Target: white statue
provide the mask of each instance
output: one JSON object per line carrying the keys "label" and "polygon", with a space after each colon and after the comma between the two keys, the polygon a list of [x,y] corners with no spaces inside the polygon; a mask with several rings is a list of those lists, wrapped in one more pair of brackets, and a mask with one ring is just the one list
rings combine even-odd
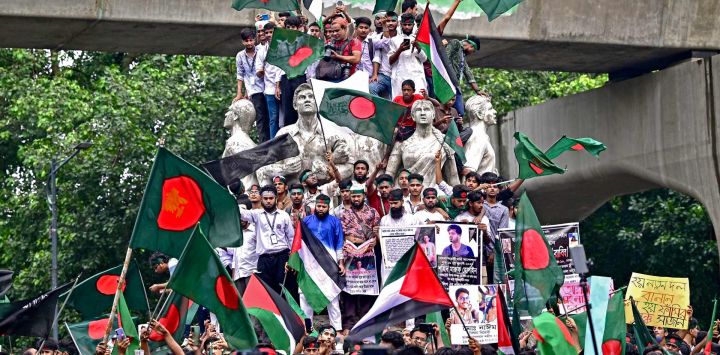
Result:
{"label": "white statue", "polygon": [[470,171],[474,171],[480,174],[487,172],[497,173],[495,162],[495,152],[490,143],[490,139],[487,133],[487,127],[496,124],[496,112],[492,105],[489,97],[482,95],[474,95],[466,101],[465,107],[464,128],[472,128],[472,133],[465,145],[465,155],[467,159],[464,165],[463,176]]}
{"label": "white statue", "polygon": [[454,152],[451,147],[443,142],[445,136],[440,131],[432,126],[435,116],[435,109],[432,102],[427,100],[418,100],[411,106],[411,115],[416,124],[416,131],[404,141],[395,143],[386,168],[386,172],[394,177],[401,167],[418,174],[422,175],[426,184],[431,184],[435,182],[435,154],[441,149],[443,178],[448,184],[453,185],[459,184],[459,179],[454,157]]}
{"label": "white statue", "polygon": [[[242,99],[234,102],[229,108],[226,114],[223,126],[230,131],[230,137],[226,142],[225,149],[222,156],[224,158],[255,147],[256,143],[252,140],[248,134],[255,120],[256,113],[253,105],[251,101],[246,99]],[[255,174],[251,174],[241,179],[246,189],[257,182]]]}
{"label": "white statue", "polygon": [[[334,162],[343,178],[349,176],[352,172],[352,166],[349,161],[350,157],[350,149],[345,138],[341,133],[327,125],[324,128],[324,140],[318,117],[318,108],[314,96],[313,90],[309,83],[299,85],[294,94],[293,107],[298,113],[298,119],[297,123],[283,127],[278,131],[276,135],[288,134],[294,139],[298,146],[300,153],[297,157],[289,158],[258,171],[258,177],[262,182],[269,181],[273,174],[281,174],[289,181],[298,179],[298,174],[306,168],[316,172],[327,171],[327,165],[325,160],[326,148],[332,153]],[[318,176],[321,185],[327,181],[327,176]]]}

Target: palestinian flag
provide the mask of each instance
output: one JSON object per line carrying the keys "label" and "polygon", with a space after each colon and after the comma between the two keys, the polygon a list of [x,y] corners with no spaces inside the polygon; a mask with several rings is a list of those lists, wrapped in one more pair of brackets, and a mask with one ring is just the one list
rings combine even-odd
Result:
{"label": "palestinian flag", "polygon": [[572,138],[563,136],[550,147],[545,153],[546,157],[550,159],[555,159],[563,153],[567,151],[586,151],[590,154],[599,158],[599,154],[607,148],[603,143],[591,138]]}
{"label": "palestinian flag", "polygon": [[456,124],[454,120],[450,120],[447,132],[445,133],[444,143],[448,144],[455,152],[458,156],[463,164],[466,162],[465,151],[463,143],[458,129]]}
{"label": "palestinian flag", "polygon": [[460,86],[457,81],[457,77],[453,71],[445,51],[445,47],[442,44],[442,39],[438,32],[430,11],[425,11],[424,16],[419,28],[417,35],[417,42],[427,56],[432,66],[432,78],[434,91],[438,100],[442,103],[446,103],[452,98],[456,97],[456,88]]}
{"label": "palestinian flag", "polygon": [[[80,312],[83,319],[91,319],[103,314],[107,314],[112,306],[117,285],[122,269],[122,265],[103,271],[77,284],[75,288],[67,302],[67,305],[71,306]],[[148,311],[148,306],[142,277],[135,261],[130,263],[122,290],[129,308],[138,311]]]}
{"label": "palestinian flag", "polygon": [[289,30],[277,27],[273,33],[272,39],[266,57],[266,61],[282,69],[290,79],[304,74],[307,67],[321,58],[324,50],[324,42],[320,39],[296,30]]}
{"label": "palestinian flag", "polygon": [[175,270],[168,283],[168,287],[176,292],[205,307],[216,315],[225,338],[230,345],[240,349],[246,349],[254,347],[258,341],[245,308],[239,294],[228,273],[219,259],[212,246],[205,237],[200,228],[196,228],[184,249]]}
{"label": "palestinian flag", "polygon": [[[127,354],[134,354],[134,350],[140,349],[139,336],[136,327],[134,323],[129,309],[122,292],[120,294],[117,311],[119,326],[123,328],[124,333],[132,340],[127,350]],[[118,347],[114,346],[112,353],[114,355],[118,355]]]}
{"label": "palestinian flag", "polygon": [[622,292],[616,292],[610,299],[608,303],[605,324],[605,328],[602,340],[602,354],[607,355],[625,355],[626,334],[625,311],[625,307]]}
{"label": "palestinian flag", "polygon": [[518,179],[527,179],[540,176],[556,174],[563,174],[565,170],[556,165],[538,148],[530,140],[526,135],[520,132],[515,132],[514,137],[518,142],[514,149],[519,171]]}
{"label": "palestinian flag", "polygon": [[414,247],[409,249],[399,260],[390,273],[377,299],[371,308],[356,324],[350,331],[350,336],[354,338],[362,338],[380,333],[388,325],[433,312],[453,307],[452,301],[446,293],[430,263],[417,242]]}
{"label": "palestinian flag", "polygon": [[292,296],[287,289],[283,287],[282,289],[283,295],[282,295],[293,311],[302,319],[308,318],[302,309]]}
{"label": "palestinian flag", "polygon": [[499,308],[497,314],[498,338],[498,353],[507,354],[519,354],[520,350],[517,334],[514,334],[512,328],[509,314],[505,295],[502,290],[502,286],[498,286],[498,292],[497,299],[499,302]]}
{"label": "palestinian flag", "polygon": [[449,346],[451,343],[451,339],[446,327],[442,326],[445,322],[440,311],[437,311],[429,313],[425,316],[425,321],[428,323],[434,323],[439,325],[440,337],[443,343]]}
{"label": "palestinian flag", "polygon": [[[109,318],[107,316],[96,320],[88,320],[73,324],[64,323],[72,339],[75,344],[80,355],[94,355],[96,346],[102,341],[108,324]],[[116,329],[118,325],[117,320],[111,329]]]}
{"label": "palestinian flag", "polygon": [[391,101],[356,90],[336,88],[327,88],[325,92],[320,107],[320,115],[341,126],[347,127],[355,133],[374,138],[388,145],[392,143],[395,125],[400,117],[406,112],[407,108]]}
{"label": "palestinian flag", "polygon": [[300,11],[300,7],[297,0],[232,0],[232,6],[235,10],[240,11],[246,8],[250,8],[263,9],[276,12],[289,11]]}
{"label": "palestinian flag", "polygon": [[305,296],[306,300],[315,312],[320,312],[334,299],[340,294],[344,286],[344,278],[340,275],[338,265],[320,240],[315,237],[303,221],[299,221],[296,226],[296,230],[288,263],[289,267],[297,272],[297,278],[298,286]]}
{"label": "palestinian flag", "polygon": [[489,22],[509,11],[524,0],[474,0],[478,5],[488,17]]}
{"label": "palestinian flag", "polygon": [[[182,343],[185,327],[192,322],[198,309],[198,305],[187,298],[176,292],[170,291],[169,299],[160,312],[158,322],[162,324],[171,333],[173,337],[179,344]],[[164,342],[164,336],[152,330],[149,339],[155,342]]]}
{"label": "palestinian flag", "polygon": [[279,350],[283,350],[288,354],[292,354],[297,344],[305,334],[304,322],[284,299],[264,282],[254,275],[251,275],[248,285],[242,297],[248,313],[257,319],[267,334],[271,343]]}
{"label": "palestinian flag", "polygon": [[537,345],[538,353],[543,354],[568,355],[577,355],[577,351],[575,347],[575,342],[563,321],[549,313],[544,313],[532,319],[534,327],[533,334],[537,341]]}
{"label": "palestinian flag", "polygon": [[5,269],[0,269],[0,297],[2,297],[9,289],[12,285],[12,281],[13,271]]}
{"label": "palestinian flag", "polygon": [[156,155],[130,241],[130,248],[141,248],[160,251],[177,258],[182,252],[196,225],[209,236],[210,243],[215,247],[239,247],[242,243],[242,230],[236,200],[228,191],[199,169],[161,147]]}
{"label": "palestinian flag", "polygon": [[29,299],[6,303],[0,303],[0,334],[5,335],[32,336],[46,338],[50,335],[54,316],[59,296],[71,288],[72,283],[68,283],[55,289]]}
{"label": "palestinian flag", "polygon": [[516,236],[514,274],[514,309],[526,309],[532,317],[541,313],[550,297],[557,294],[564,281],[563,270],[557,265],[553,251],[549,246],[529,198],[524,192],[520,199],[516,221]]}
{"label": "palestinian flag", "polygon": [[321,0],[303,0],[303,5],[313,16],[315,18],[316,22],[321,20],[322,13],[323,7],[323,1]]}
{"label": "palestinian flag", "polygon": [[658,344],[654,336],[650,332],[646,326],[638,309],[635,302],[631,296],[630,299],[632,311],[634,321],[632,327],[639,353],[643,353],[645,348],[649,346]]}

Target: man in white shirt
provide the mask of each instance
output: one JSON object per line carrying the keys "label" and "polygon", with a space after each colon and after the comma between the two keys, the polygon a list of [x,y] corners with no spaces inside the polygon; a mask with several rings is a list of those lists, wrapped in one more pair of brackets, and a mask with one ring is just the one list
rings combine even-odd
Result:
{"label": "man in white shirt", "polygon": [[421,221],[424,223],[430,223],[438,221],[446,221],[448,217],[446,213],[441,209],[437,207],[437,189],[430,187],[423,190],[423,203],[425,208],[416,212],[414,215]]}
{"label": "man in white shirt", "polygon": [[422,175],[414,173],[411,173],[408,177],[409,189],[408,187],[409,194],[404,200],[403,206],[406,213],[415,215],[414,214],[419,211],[423,207],[420,207],[423,203],[421,195],[423,188],[423,183],[424,179]]}
{"label": "man in white shirt", "polygon": [[392,91],[391,97],[402,95],[402,82],[409,79],[414,81],[416,93],[427,88],[423,64],[427,59],[426,54],[420,49],[412,32],[415,24],[415,19],[411,14],[406,13],[401,16],[401,24],[402,32],[390,40],[388,54],[391,67]]}
{"label": "man in white shirt", "polygon": [[[163,274],[168,273],[171,277],[178,262],[178,259],[170,257],[160,252],[156,252],[151,255],[149,259],[151,267],[156,274]],[[154,284],[149,287],[149,291],[157,293],[164,292],[167,285],[167,282],[159,284]]]}
{"label": "man in white shirt", "polygon": [[377,39],[373,39],[374,50],[373,65],[373,72],[371,76],[369,89],[371,94],[388,99],[392,99],[391,95],[392,87],[391,74],[392,72],[388,54],[390,41],[398,34],[397,30],[398,18],[397,14],[393,11],[389,11],[386,17],[384,30]]}
{"label": "man in white shirt", "polygon": [[257,75],[259,65],[257,51],[255,44],[256,35],[252,29],[246,28],[240,33],[245,49],[237,53],[236,60],[237,94],[233,101],[249,98],[252,102],[256,112],[256,121],[258,140],[262,142],[269,140],[269,124],[267,110],[267,106],[264,94],[264,80]]}
{"label": "man in white shirt", "polygon": [[265,97],[268,114],[270,139],[274,138],[279,128],[279,120],[280,86],[281,75],[285,74],[283,70],[276,66],[266,62],[266,59],[274,31],[274,23],[267,23],[264,27],[265,35],[267,42],[264,46],[258,46],[258,62],[257,75],[263,78],[264,88],[263,92]]}
{"label": "man in white shirt", "polygon": [[[250,276],[257,271],[258,256],[256,253],[256,242],[254,225],[248,221],[240,221],[244,238],[242,247],[232,248],[233,256],[231,263],[232,271],[233,269],[232,277],[239,292],[242,295],[247,286]],[[249,200],[244,202],[239,202],[239,208],[247,210],[252,209],[252,205]]]}

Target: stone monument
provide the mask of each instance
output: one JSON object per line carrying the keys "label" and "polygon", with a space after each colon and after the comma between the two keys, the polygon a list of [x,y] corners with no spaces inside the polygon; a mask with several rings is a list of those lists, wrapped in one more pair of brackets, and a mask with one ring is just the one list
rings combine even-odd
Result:
{"label": "stone monument", "polygon": [[[226,113],[223,126],[230,131],[230,136],[226,142],[225,149],[222,156],[224,158],[255,147],[256,143],[252,140],[248,134],[254,124],[256,112],[251,101],[246,99],[242,99],[235,102],[231,105]],[[258,183],[255,174],[251,174],[241,179],[247,190],[251,184]]]}
{"label": "stone monument", "polygon": [[472,133],[465,145],[465,156],[468,158],[464,165],[463,176],[470,171],[474,171],[480,174],[487,172],[497,173],[495,162],[495,152],[490,143],[490,139],[487,133],[487,127],[496,124],[496,112],[492,106],[490,98],[484,95],[474,95],[466,101],[465,107],[464,128],[472,128]]}

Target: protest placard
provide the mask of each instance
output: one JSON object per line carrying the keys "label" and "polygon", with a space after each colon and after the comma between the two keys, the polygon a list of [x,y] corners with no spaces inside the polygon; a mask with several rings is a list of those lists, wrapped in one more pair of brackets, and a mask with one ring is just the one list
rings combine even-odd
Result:
{"label": "protest placard", "polygon": [[688,278],[677,278],[646,275],[633,272],[629,282],[627,292],[625,296],[626,304],[626,321],[629,325],[633,320],[632,311],[630,307],[630,296],[635,300],[638,310],[647,326],[659,326],[667,328],[687,329],[690,316],[690,287]]}
{"label": "protest placard", "polygon": [[[555,259],[565,275],[575,274],[575,270],[572,261],[569,255],[569,247],[580,244],[579,225],[576,221],[575,223],[541,226],[549,245],[553,250]],[[506,228],[498,230],[502,248],[504,262],[508,272],[514,270],[515,230]],[[512,279],[512,274],[509,274],[509,278]]]}
{"label": "protest placard", "polygon": [[344,245],[346,273],[345,275],[346,283],[344,291],[350,294],[357,295],[377,295],[379,292],[379,288],[377,272],[374,249],[367,246],[372,241],[368,241],[356,246],[353,242],[346,241]]}
{"label": "protest placard", "polygon": [[[498,294],[497,289],[498,285],[486,285],[482,286],[474,285],[464,285],[460,286],[451,286],[449,293],[458,311],[451,309],[449,318],[451,323],[450,328],[451,343],[454,345],[468,345],[468,333],[481,344],[488,344],[497,343],[498,339],[498,334],[497,313],[500,312],[499,308],[499,303],[496,298]],[[467,328],[467,333],[463,327],[460,317],[461,317]]]}
{"label": "protest placard", "polygon": [[437,272],[441,282],[447,290],[449,286],[456,285],[478,285],[479,275],[479,260],[481,260],[482,249],[478,247],[478,239],[477,226],[473,224],[446,222],[436,222],[436,238]]}
{"label": "protest placard", "polygon": [[399,259],[417,242],[425,252],[431,251],[431,256],[428,257],[433,268],[436,264],[435,241],[435,226],[409,226],[407,227],[379,227],[379,240],[382,253],[382,265],[381,269],[382,275],[382,279],[385,280]]}

